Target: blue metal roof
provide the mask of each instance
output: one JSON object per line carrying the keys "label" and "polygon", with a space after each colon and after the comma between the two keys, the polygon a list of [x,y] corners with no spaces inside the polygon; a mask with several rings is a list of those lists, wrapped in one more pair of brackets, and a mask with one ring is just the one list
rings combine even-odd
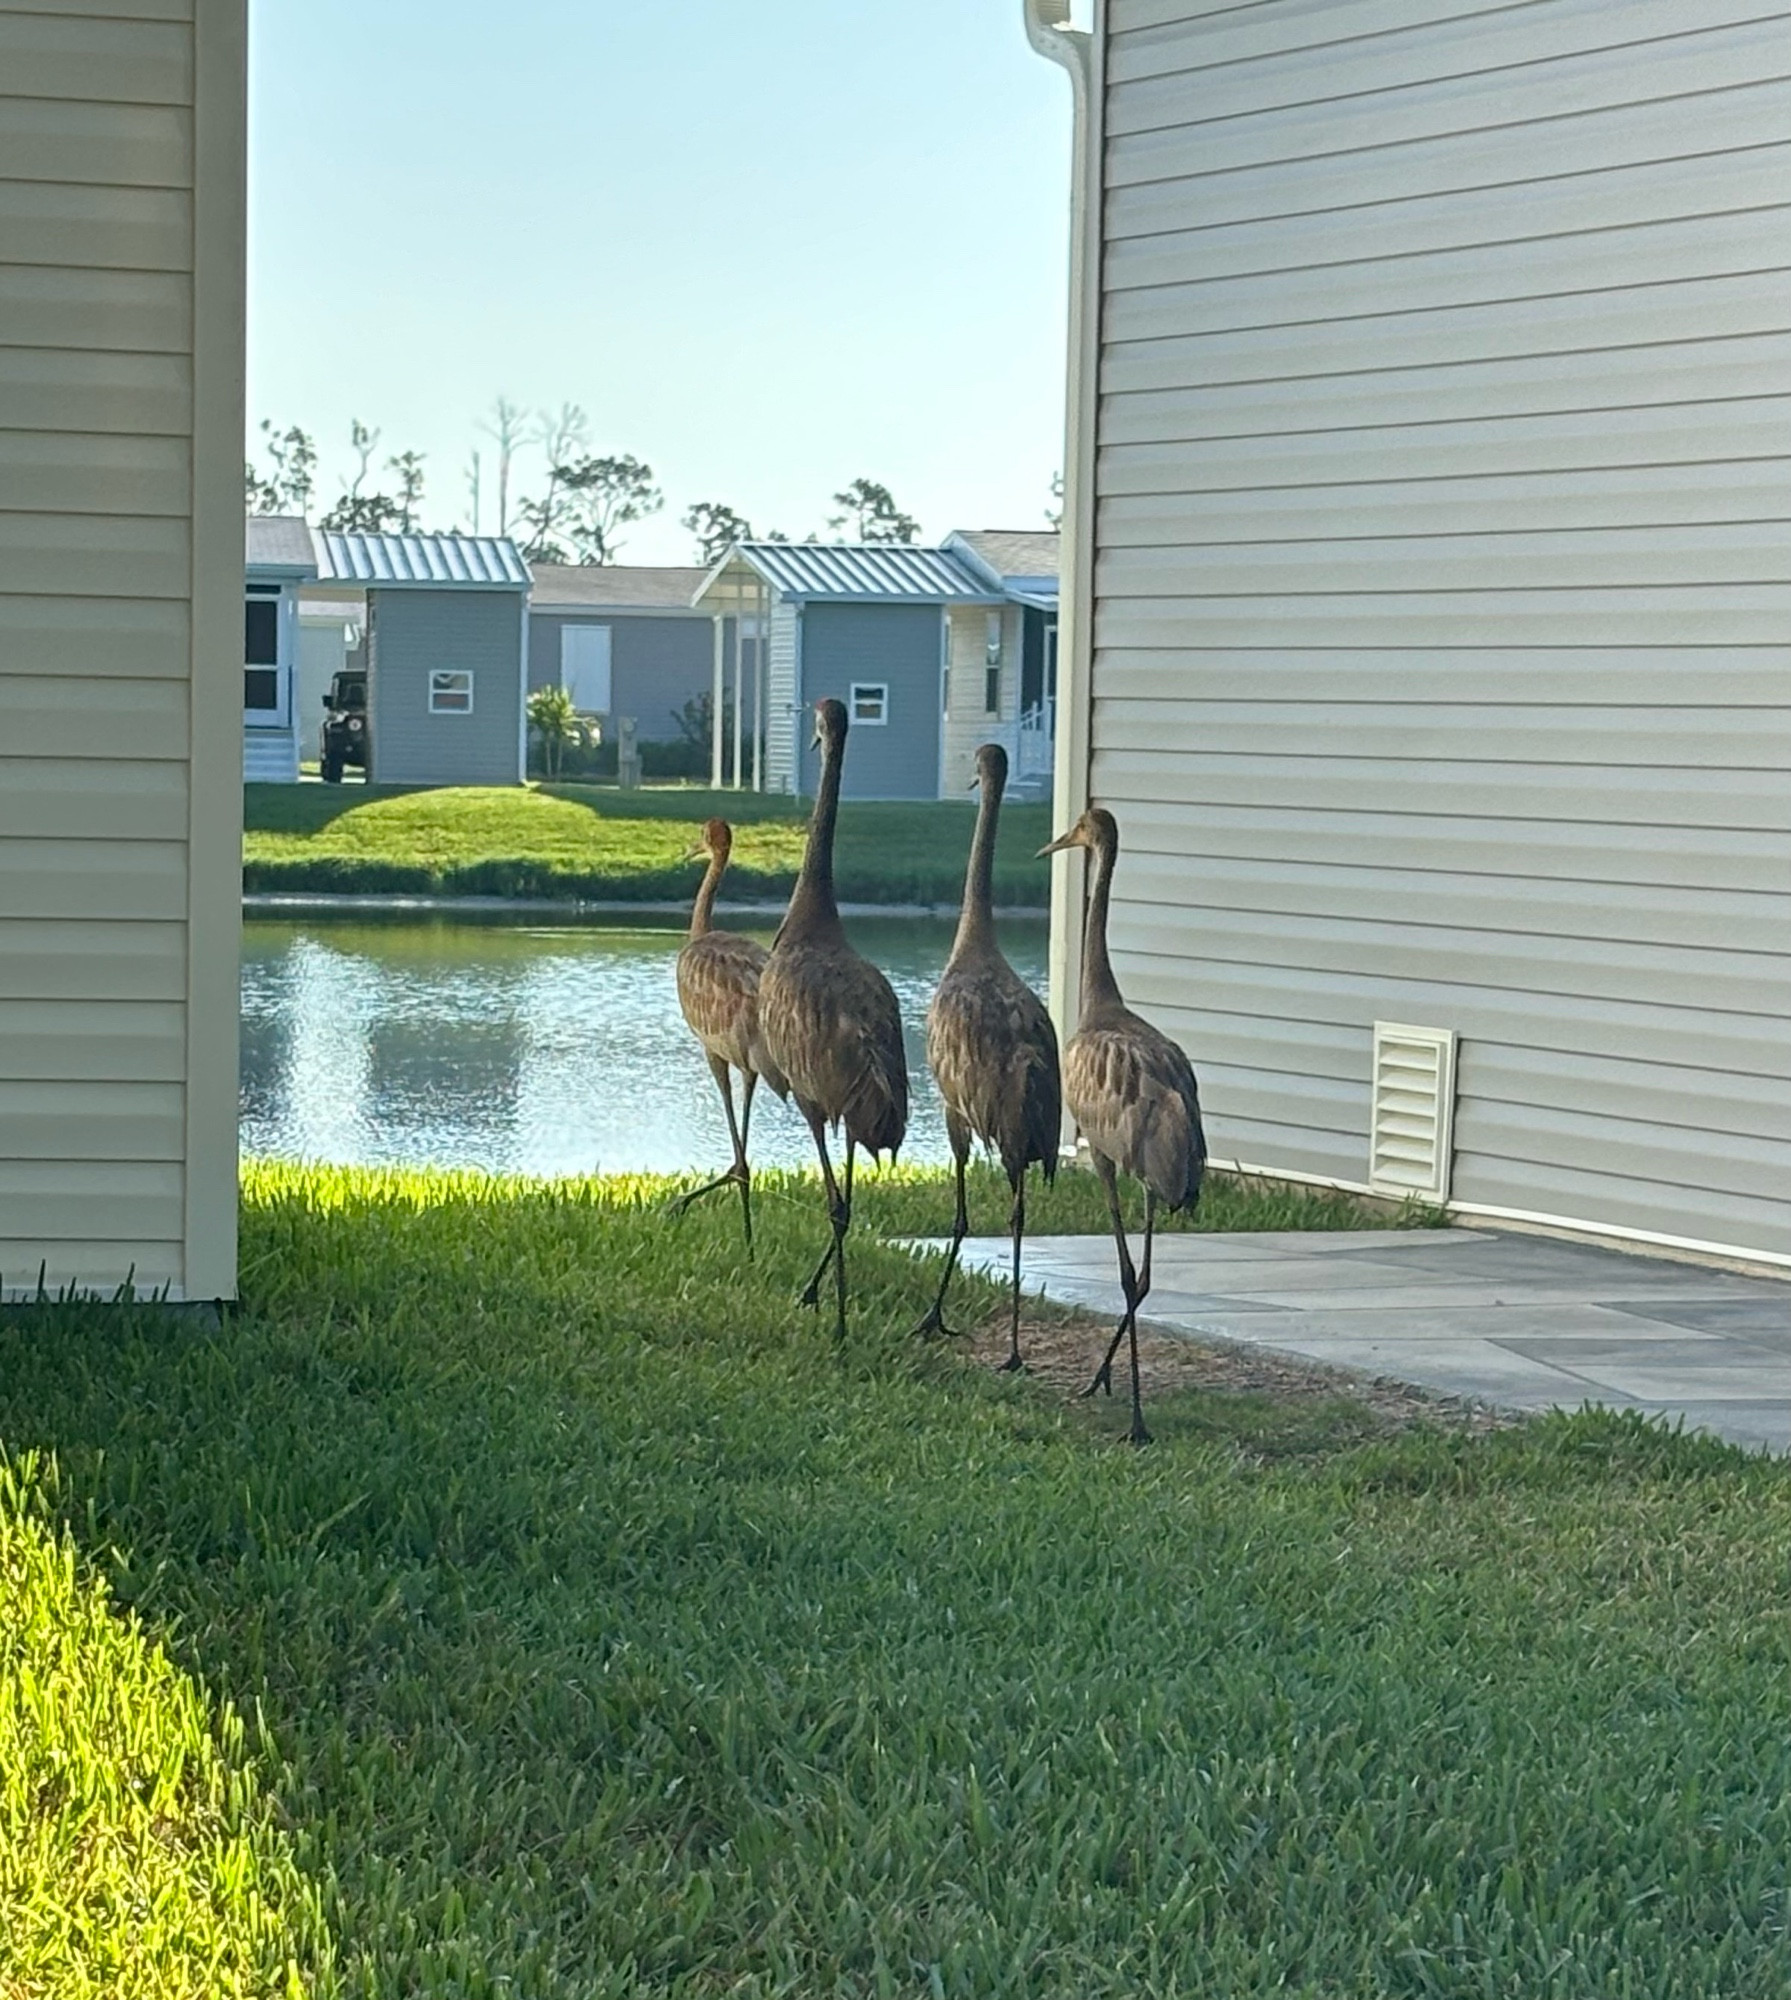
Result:
{"label": "blue metal roof", "polygon": [[319,581],[385,588],[486,589],[528,589],[530,571],[512,542],[508,538],[416,533],[353,533],[315,529]]}
{"label": "blue metal roof", "polygon": [[785,597],[822,600],[934,602],[961,601],[1000,603],[1002,598],[958,559],[942,550],[898,544],[799,544],[775,542],[741,543],[732,555],[744,559]]}

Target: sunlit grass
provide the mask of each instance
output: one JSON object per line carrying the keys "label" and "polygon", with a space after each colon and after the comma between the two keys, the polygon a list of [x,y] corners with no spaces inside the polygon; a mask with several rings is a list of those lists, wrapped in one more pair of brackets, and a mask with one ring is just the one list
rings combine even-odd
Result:
{"label": "sunlit grass", "polygon": [[[624,793],[591,787],[401,789],[274,785],[245,786],[245,885],[252,890],[451,894],[637,900],[690,897],[701,875],[701,865],[684,861],[703,819],[717,813],[737,824],[731,896],[785,897],[800,863],[807,824],[802,800],[683,789]],[[955,902],[960,894],[973,817],[968,801],[847,805],[842,811],[836,853],[837,882],[842,899],[880,903]],[[1048,808],[1016,804],[1005,814],[996,889],[1003,902],[1044,905],[1049,871],[1032,854],[1049,836]]]}
{"label": "sunlit grass", "polygon": [[23,1315],[6,1329],[0,1439],[57,1451],[59,1519],[181,1666],[268,1720],[253,1766],[326,1908],[346,1993],[368,1996],[1172,1995],[1780,1999],[1788,1986],[1786,1853],[1791,1852],[1791,1477],[1783,1466],[1622,1418],[1558,1419],[1479,1439],[1421,1426],[1251,1453],[1252,1412],[1215,1428],[1209,1395],[1153,1405],[1150,1453],[1113,1442],[1124,1413],[1074,1407],[908,1339],[930,1274],[870,1231],[911,1228],[938,1186],[866,1183],[851,1263],[858,1304],[844,1350],[791,1297],[826,1234],[811,1184],[766,1182],[757,1264],[742,1262],[736,1213],[722,1198],[673,1224],[657,1180],[529,1186],[415,1175],[256,1167],[244,1194],[244,1303],[222,1326],[68,1306]]}
{"label": "sunlit grass", "polygon": [[245,1763],[245,1729],[235,1709],[219,1707],[147,1637],[134,1615],[117,1613],[54,1514],[74,1496],[59,1486],[55,1466],[28,1452],[0,1463],[0,1993],[52,2000],[129,1994],[167,2000],[299,1994],[298,1954],[327,1967],[316,1892],[302,1878]]}

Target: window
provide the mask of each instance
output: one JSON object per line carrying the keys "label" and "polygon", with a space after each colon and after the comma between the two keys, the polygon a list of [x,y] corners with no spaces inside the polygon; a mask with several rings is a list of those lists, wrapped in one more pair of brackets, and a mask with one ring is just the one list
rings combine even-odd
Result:
{"label": "window", "polygon": [[469,670],[433,670],[429,677],[429,712],[433,714],[470,714],[473,709],[473,673]]}
{"label": "window", "polygon": [[988,715],[999,715],[1001,702],[1001,669],[998,664],[989,666],[985,669],[984,712]]}
{"label": "window", "polygon": [[987,613],[985,647],[985,667],[983,709],[986,715],[999,715],[1001,700],[1001,670],[1003,654],[1003,614],[997,610]]}
{"label": "window", "polygon": [[245,599],[244,686],[244,710],[256,716],[277,718],[280,710],[279,639],[280,598],[277,587],[251,586]]}
{"label": "window", "polygon": [[853,723],[863,725],[882,725],[888,721],[888,684],[855,684],[851,686],[850,716]]}
{"label": "window", "polygon": [[567,625],[560,633],[560,683],[570,698],[577,714],[609,716],[612,706],[612,633],[609,625]]}

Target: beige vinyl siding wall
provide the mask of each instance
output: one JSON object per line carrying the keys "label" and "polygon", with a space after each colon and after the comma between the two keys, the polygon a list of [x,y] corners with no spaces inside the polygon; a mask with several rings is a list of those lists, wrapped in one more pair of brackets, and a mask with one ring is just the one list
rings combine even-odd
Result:
{"label": "beige vinyl siding wall", "polygon": [[1371,1023],[1378,1017],[1455,1028],[1462,1037],[1454,1190],[1460,1202],[1791,1254],[1791,31],[1791,9],[1713,0],[1543,0],[1498,6],[1455,0],[1268,0],[1231,8],[1178,0],[1108,0],[1090,788],[1123,822],[1114,936],[1122,983],[1194,1053],[1219,1156],[1360,1184],[1367,1172]]}
{"label": "beige vinyl siding wall", "polygon": [[[0,1],[0,1289],[135,1283],[209,1297],[235,1289],[235,932],[240,866],[241,612],[241,5],[142,0],[91,8],[45,0],[29,11]],[[218,1074],[195,1073],[195,1046]]]}
{"label": "beige vinyl siding wall", "polygon": [[[997,740],[1010,745],[1017,714],[1022,638],[1022,615],[1018,605],[992,606],[949,606],[949,696],[943,731],[941,797],[956,798],[966,794],[975,777],[974,752],[984,741]],[[998,711],[992,715],[986,710],[987,622],[991,614],[1000,617],[1002,638]]]}

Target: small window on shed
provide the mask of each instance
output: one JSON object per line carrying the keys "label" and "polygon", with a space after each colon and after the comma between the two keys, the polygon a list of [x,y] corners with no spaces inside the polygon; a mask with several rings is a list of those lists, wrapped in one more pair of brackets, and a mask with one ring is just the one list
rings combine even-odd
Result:
{"label": "small window on shed", "polygon": [[888,721],[888,684],[852,684],[850,712],[852,722],[863,725],[882,725]]}
{"label": "small window on shed", "polygon": [[469,670],[433,670],[429,678],[429,712],[433,714],[470,714],[473,710],[474,674]]}

